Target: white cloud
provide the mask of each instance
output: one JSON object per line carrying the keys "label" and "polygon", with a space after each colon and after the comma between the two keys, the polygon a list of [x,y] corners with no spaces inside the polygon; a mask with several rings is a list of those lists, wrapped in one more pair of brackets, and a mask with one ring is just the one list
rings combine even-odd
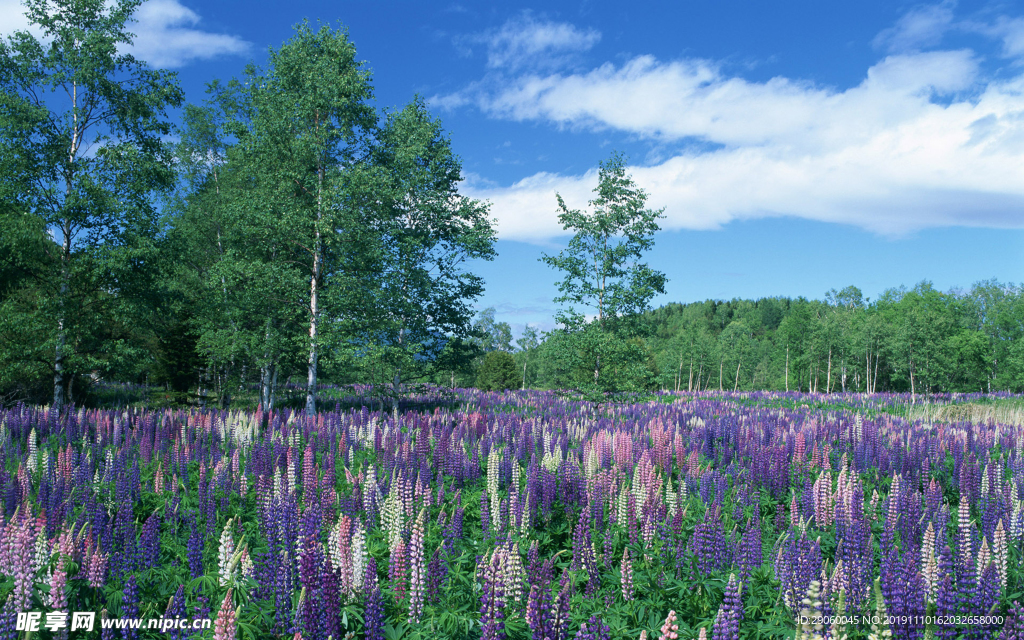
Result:
{"label": "white cloud", "polygon": [[[635,180],[651,194],[651,206],[666,207],[666,229],[708,229],[739,219],[772,216],[790,216],[855,225],[890,236],[936,226],[1024,227],[1024,75],[996,81],[982,79],[975,53],[964,50],[892,55],[869,67],[861,84],[841,91],[781,77],[758,83],[724,74],[718,66],[704,59],[661,62],[647,56],[577,74],[524,75],[505,87],[480,83],[459,97],[497,118],[548,122],[569,129],[616,131],[661,142],[699,140],[711,151],[688,151],[651,166],[631,167]],[[492,200],[501,238],[545,243],[565,232],[558,225],[554,193],[560,192],[571,208],[584,207],[598,178],[595,170],[574,177],[542,172],[504,188],[479,183],[468,185],[467,194]]]}
{"label": "white cloud", "polygon": [[38,38],[41,34],[39,28],[34,25],[30,25],[28,19],[25,15],[25,8],[20,0],[0,0],[0,34],[5,35],[11,34],[16,31],[28,31]]}
{"label": "white cloud", "polygon": [[[135,34],[134,44],[126,48],[128,52],[156,67],[179,67],[196,60],[208,59],[224,55],[240,55],[248,52],[251,44],[235,36],[214,33],[198,28],[201,21],[200,16],[177,0],[148,0],[136,11],[131,31]],[[19,0],[0,0],[0,34],[10,34],[17,30],[27,30],[38,38],[41,34],[37,27],[30,25],[24,15],[25,10]]]}
{"label": "white cloud", "polygon": [[528,12],[509,20],[499,28],[461,39],[456,43],[462,46],[481,44],[487,48],[487,68],[513,70],[529,67],[551,68],[565,64],[574,55],[591,49],[601,38],[600,32],[593,29],[580,29],[571,24],[536,19]]}
{"label": "white cloud", "polygon": [[135,34],[134,42],[130,50],[133,55],[148,62],[157,67],[179,67],[196,60],[208,59],[224,55],[242,55],[249,51],[251,44],[235,36],[213,33],[196,28],[201,20],[199,15],[176,0],[148,0],[138,10],[135,16],[136,24],[133,30]]}
{"label": "white cloud", "polygon": [[902,52],[918,50],[922,48],[936,46],[948,30],[953,27],[953,23],[955,2],[947,0],[937,5],[920,6],[913,9],[900,18],[896,25],[879,33],[873,43],[877,47],[893,52]]}

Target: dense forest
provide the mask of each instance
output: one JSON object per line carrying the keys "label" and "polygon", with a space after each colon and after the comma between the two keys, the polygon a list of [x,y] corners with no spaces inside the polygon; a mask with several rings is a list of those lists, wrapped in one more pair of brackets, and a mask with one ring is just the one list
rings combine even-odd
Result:
{"label": "dense forest", "polygon": [[772,298],[665,305],[652,311],[649,302],[665,289],[666,276],[640,261],[655,239],[661,212],[645,209],[646,195],[625,173],[625,158],[616,154],[603,164],[591,215],[556,199],[564,229],[575,234],[564,252],[544,258],[560,281],[558,329],[543,335],[529,326],[517,340],[491,309],[474,312],[485,283],[466,265],[494,257],[496,234],[485,203],[459,195],[462,167],[441,124],[416,96],[404,108],[386,111],[374,107],[371,77],[344,30],[299,24],[292,39],[270,52],[265,69],[249,65],[240,79],[210,84],[205,101],[188,105],[173,73],[155,70],[119,51],[134,4],[102,17],[95,3],[73,4],[53,15],[40,3],[29,3],[30,17],[49,37],[45,45],[24,31],[0,43],[0,403],[37,402],[59,407],[97,402],[96,388],[114,382],[163,389],[168,402],[275,404],[280,389],[303,386],[305,410],[313,413],[322,384],[370,384],[381,393],[400,393],[406,382],[493,388],[587,388],[597,393],[625,390],[790,390],[832,392],[1024,391],[1024,307],[1021,287],[991,281],[943,294],[926,282],[867,301],[855,287],[829,292],[823,300]]}
{"label": "dense forest", "polygon": [[[970,290],[938,291],[925,281],[912,289],[888,289],[877,300],[867,301],[855,286],[829,292],[823,300],[768,298],[665,305],[647,314],[646,338],[652,387],[670,390],[783,390],[820,392],[964,392],[1019,391],[1024,388],[1024,289],[990,280],[975,284]],[[538,386],[559,386],[565,375],[545,359],[545,345],[541,345],[533,359],[533,379]],[[556,331],[547,342],[559,339]]]}

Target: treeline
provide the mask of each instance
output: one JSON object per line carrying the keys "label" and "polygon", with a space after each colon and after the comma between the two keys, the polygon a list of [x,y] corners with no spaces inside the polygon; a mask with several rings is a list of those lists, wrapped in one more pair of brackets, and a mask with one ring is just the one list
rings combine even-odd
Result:
{"label": "treeline", "polygon": [[[1024,391],[1024,288],[988,280],[976,284],[969,290],[939,291],[926,281],[910,289],[889,289],[874,301],[866,301],[856,286],[829,292],[823,300],[769,298],[666,305],[645,314],[644,346],[647,354],[647,387],[669,390],[781,390],[822,392],[955,392]],[[573,376],[558,366],[559,331],[554,332],[530,353],[519,352],[514,356],[527,367],[530,385],[547,388],[566,386]]]}
{"label": "treeline", "polygon": [[179,401],[231,403],[231,396],[256,390],[256,401],[269,407],[286,381],[303,381],[306,411],[315,412],[318,382],[370,382],[400,390],[407,379],[461,373],[481,351],[469,343],[474,300],[484,291],[482,279],[467,269],[470,260],[493,258],[495,235],[486,204],[460,195],[461,166],[442,127],[417,97],[399,110],[383,111],[374,106],[371,76],[344,30],[299,24],[292,39],[270,52],[265,69],[249,65],[239,80],[212,83],[204,103],[184,105],[180,127],[173,126],[169,114],[185,103],[174,73],[153,70],[124,52],[138,0],[109,3],[27,0],[27,14],[47,39],[20,32],[0,42],[0,403],[39,402],[57,407],[90,403],[93,382],[107,380],[162,386]]}

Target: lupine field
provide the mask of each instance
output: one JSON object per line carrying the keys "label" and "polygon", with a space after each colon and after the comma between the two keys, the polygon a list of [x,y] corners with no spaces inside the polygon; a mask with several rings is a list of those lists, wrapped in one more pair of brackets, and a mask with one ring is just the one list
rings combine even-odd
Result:
{"label": "lupine field", "polygon": [[[312,418],[288,410],[250,413],[207,410],[74,410],[58,415],[44,408],[19,406],[0,412],[0,511],[0,596],[4,601],[0,639],[26,637],[15,628],[18,611],[95,611],[100,617],[211,618],[206,631],[53,631],[54,637],[359,638],[609,639],[614,638],[1022,638],[1024,628],[1021,540],[1024,535],[1024,430],[1015,425],[910,421],[898,415],[910,396],[815,396],[776,393],[664,395],[630,404],[589,405],[541,392],[499,394],[464,391],[448,401],[427,397],[400,412],[340,407]],[[939,405],[992,398],[929,398]]]}

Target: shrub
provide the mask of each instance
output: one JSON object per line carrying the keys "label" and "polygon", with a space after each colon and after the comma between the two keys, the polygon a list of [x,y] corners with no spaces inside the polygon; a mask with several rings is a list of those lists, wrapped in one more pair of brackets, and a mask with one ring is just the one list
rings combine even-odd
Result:
{"label": "shrub", "polygon": [[476,386],[481,390],[492,391],[505,390],[517,388],[520,380],[519,373],[512,354],[504,351],[491,351],[486,354],[477,376]]}

